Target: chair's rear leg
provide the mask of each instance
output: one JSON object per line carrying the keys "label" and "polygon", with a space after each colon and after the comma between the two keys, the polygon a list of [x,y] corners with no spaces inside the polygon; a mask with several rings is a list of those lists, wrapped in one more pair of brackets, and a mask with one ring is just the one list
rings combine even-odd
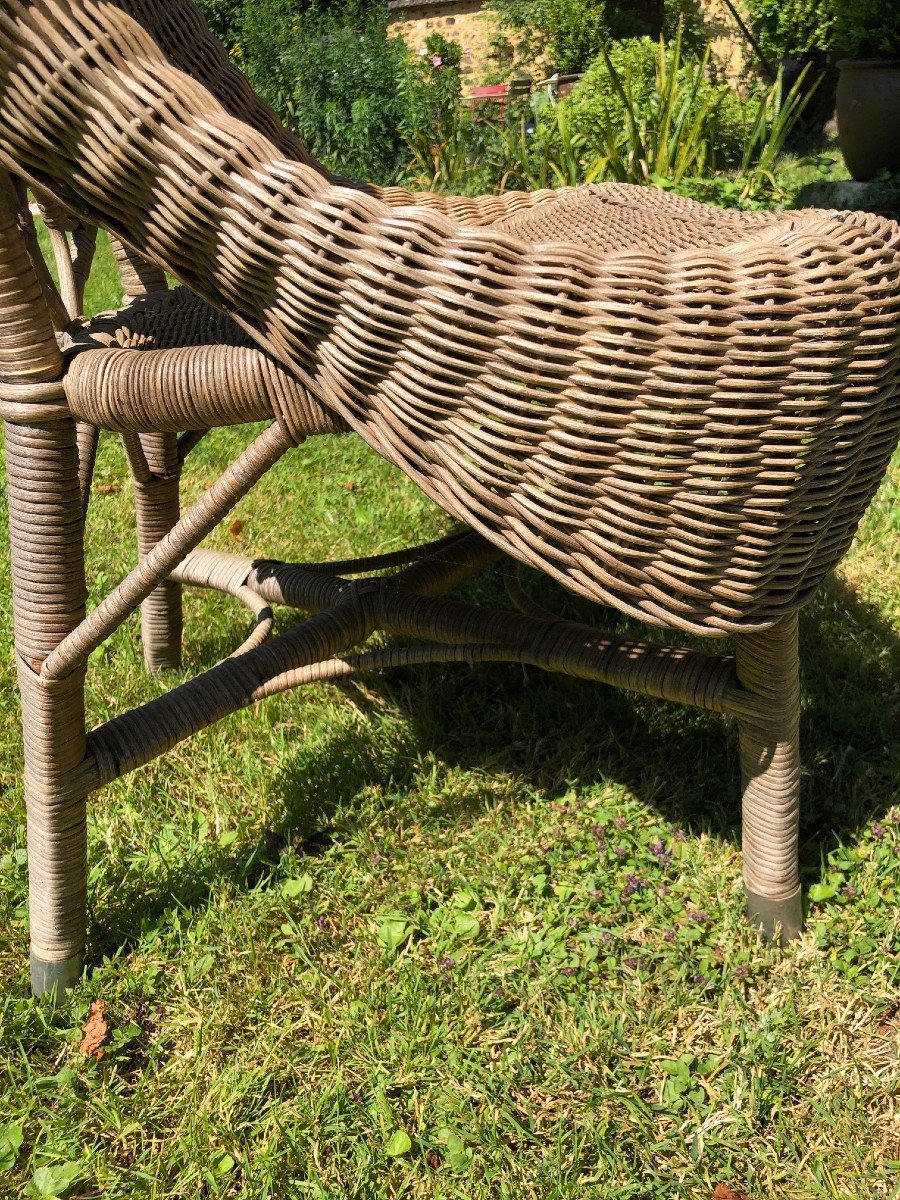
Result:
{"label": "chair's rear leg", "polygon": [[62,990],[76,981],[81,972],[86,922],[86,795],[77,771],[85,753],[84,669],[51,684],[40,679],[40,663],[83,618],[86,598],[83,550],[83,527],[75,428],[71,419],[38,425],[6,424],[6,449],[16,656],[21,695],[25,760],[32,988],[37,996],[55,987]]}
{"label": "chair's rear leg", "polygon": [[[177,438],[175,434],[155,433],[141,435],[141,444],[153,478],[146,482],[135,481],[138,541],[139,553],[144,556],[179,520],[180,465],[177,452]],[[141,606],[141,625],[144,656],[148,670],[153,673],[180,668],[183,621],[181,585],[167,580],[154,590]]]}
{"label": "chair's rear leg", "polygon": [[765,699],[765,716],[757,720],[739,720],[743,800],[743,852],[748,918],[771,937],[780,927],[782,942],[800,934],[803,922],[797,855],[798,845],[800,764],[799,751],[799,690],[797,617],[794,613],[763,634],[741,634],[736,640],[736,666],[741,685]]}

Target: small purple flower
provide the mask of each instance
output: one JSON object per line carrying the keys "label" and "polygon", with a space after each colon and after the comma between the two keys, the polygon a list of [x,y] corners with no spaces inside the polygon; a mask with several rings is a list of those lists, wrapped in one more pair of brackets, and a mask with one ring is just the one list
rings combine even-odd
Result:
{"label": "small purple flower", "polygon": [[671,889],[668,885],[664,884],[659,886],[657,892],[660,897],[665,897],[669,895],[671,891]]}
{"label": "small purple flower", "polygon": [[596,903],[601,903],[604,898],[604,894],[602,890],[598,889],[594,889],[590,894],[590,899]]}
{"label": "small purple flower", "polygon": [[445,971],[449,970],[456,966],[456,960],[450,956],[444,954],[439,960],[438,965]]}
{"label": "small purple flower", "polygon": [[613,940],[612,935],[607,931],[602,931],[599,935],[600,940],[606,945],[610,944]]}
{"label": "small purple flower", "polygon": [[886,835],[887,831],[883,825],[879,823],[872,824],[871,832],[873,837],[877,839],[881,839]]}
{"label": "small purple flower", "polygon": [[321,929],[325,929],[329,928],[329,922],[327,918],[323,916],[320,916],[315,919],[315,923],[317,927]]}
{"label": "small purple flower", "polygon": [[703,974],[697,974],[692,977],[692,981],[696,984],[702,986],[707,985],[709,981],[707,979]]}
{"label": "small purple flower", "polygon": [[740,964],[735,970],[735,977],[739,979],[745,979],[749,977],[750,972],[749,967],[745,964]]}
{"label": "small purple flower", "polygon": [[372,854],[370,861],[374,864],[379,864],[382,860],[382,856],[377,853]]}
{"label": "small purple flower", "polygon": [[627,821],[623,816],[619,815],[614,818],[614,823],[618,829],[623,830],[627,827]]}
{"label": "small purple flower", "polygon": [[632,874],[626,875],[626,885],[622,893],[623,898],[630,898],[632,895],[648,886],[648,884],[646,880]]}
{"label": "small purple flower", "polygon": [[606,830],[602,824],[597,823],[593,825],[592,830],[593,835],[597,841],[601,841],[605,840]]}
{"label": "small purple flower", "polygon": [[626,884],[622,891],[622,898],[627,900],[644,886],[645,882],[632,875],[627,876]]}
{"label": "small purple flower", "polygon": [[443,61],[442,57],[438,55],[434,55],[432,58],[432,65],[437,68],[443,66]]}
{"label": "small purple flower", "polygon": [[364,1099],[361,1093],[357,1091],[353,1091],[355,1092],[350,1093],[350,1099],[353,1103],[358,1104],[362,1104]]}
{"label": "small purple flower", "polygon": [[567,923],[570,928],[577,928],[579,923],[578,919],[573,916],[567,919]]}
{"label": "small purple flower", "polygon": [[568,966],[563,968],[562,969],[562,974],[568,977],[574,976],[576,972],[574,967]]}
{"label": "small purple flower", "polygon": [[693,922],[700,924],[706,923],[710,920],[709,915],[701,910],[695,910],[688,913],[688,919]]}
{"label": "small purple flower", "polygon": [[670,827],[670,833],[676,842],[682,842],[686,841],[686,834],[680,827]]}
{"label": "small purple flower", "polygon": [[659,861],[660,865],[666,868],[671,866],[673,851],[665,846],[661,839],[651,843],[649,849],[651,854]]}
{"label": "small purple flower", "polygon": [[858,891],[856,887],[852,885],[846,885],[843,889],[843,894],[846,898],[851,899],[856,898],[858,894]]}
{"label": "small purple flower", "polygon": [[616,856],[621,859],[627,857],[627,848],[620,846],[619,847],[615,847],[614,852]]}
{"label": "small purple flower", "polygon": [[676,935],[673,929],[666,929],[663,934],[663,940],[670,943],[676,941]]}
{"label": "small purple flower", "polygon": [[889,817],[892,823],[896,824],[900,824],[900,808],[893,808],[890,812]]}
{"label": "small purple flower", "polygon": [[625,959],[625,965],[632,969],[636,969],[638,966],[638,960],[634,957],[630,956]]}

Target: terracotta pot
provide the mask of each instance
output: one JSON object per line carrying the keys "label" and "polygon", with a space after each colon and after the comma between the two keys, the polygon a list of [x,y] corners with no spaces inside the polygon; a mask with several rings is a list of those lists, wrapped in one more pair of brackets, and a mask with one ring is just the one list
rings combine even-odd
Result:
{"label": "terracotta pot", "polygon": [[837,93],[837,116],[839,140],[846,164],[855,180],[866,181],[873,179],[879,171],[900,172],[900,59],[894,60],[843,60],[838,64],[840,71]]}

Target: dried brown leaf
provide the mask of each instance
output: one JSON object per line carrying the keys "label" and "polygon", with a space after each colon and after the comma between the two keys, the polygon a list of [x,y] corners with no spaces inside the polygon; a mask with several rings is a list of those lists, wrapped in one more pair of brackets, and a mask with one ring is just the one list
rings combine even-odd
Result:
{"label": "dried brown leaf", "polygon": [[716,1185],[710,1200],[750,1200],[748,1194],[740,1190],[736,1190],[726,1183],[720,1183]]}
{"label": "dried brown leaf", "polygon": [[79,1052],[87,1056],[99,1059],[104,1056],[103,1045],[107,1038],[109,1026],[103,1015],[106,1008],[106,1001],[99,999],[92,1003],[87,1019],[82,1028],[82,1039],[79,1045]]}
{"label": "dried brown leaf", "polygon": [[246,525],[246,521],[242,519],[236,519],[229,525],[229,531],[232,537],[237,538],[241,535]]}
{"label": "dried brown leaf", "polygon": [[119,493],[121,490],[121,485],[116,483],[97,483],[94,490],[98,493],[104,495],[109,495]]}

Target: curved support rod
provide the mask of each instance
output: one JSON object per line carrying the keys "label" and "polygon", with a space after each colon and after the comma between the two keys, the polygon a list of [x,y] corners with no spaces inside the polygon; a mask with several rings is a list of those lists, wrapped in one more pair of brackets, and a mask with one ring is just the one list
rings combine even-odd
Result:
{"label": "curved support rod", "polygon": [[41,674],[44,679],[60,679],[74,671],[137,607],[154,589],[220,521],[292,444],[282,427],[274,423],[261,433],[225,471],[213,485],[182,517],[126,577],[57,647],[43,663]]}
{"label": "curved support rod", "polygon": [[[218,577],[210,571],[208,561],[204,570],[204,551],[199,551],[189,557],[173,571],[170,577],[174,582],[218,590],[239,600],[254,614],[256,622],[251,634],[227,658],[235,658],[254,649],[269,639],[274,631],[274,616],[270,605],[254,590],[234,578]],[[205,552],[213,557],[215,552]]]}

